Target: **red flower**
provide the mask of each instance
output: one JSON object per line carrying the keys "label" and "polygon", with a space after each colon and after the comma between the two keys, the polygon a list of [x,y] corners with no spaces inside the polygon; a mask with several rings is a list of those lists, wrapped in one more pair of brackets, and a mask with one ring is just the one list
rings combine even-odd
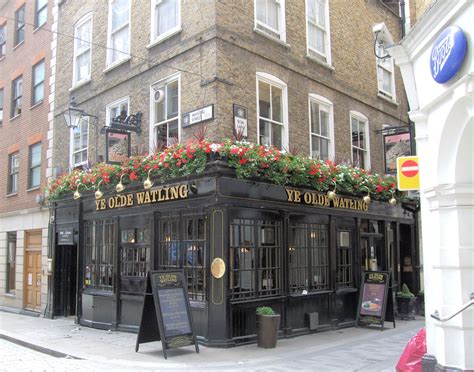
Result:
{"label": "red flower", "polygon": [[241,159],[240,160],[240,164],[243,165],[247,163],[249,161],[247,159],[243,158]]}
{"label": "red flower", "polygon": [[381,185],[377,185],[375,191],[377,192],[375,193],[380,193],[386,189],[382,186]]}
{"label": "red flower", "polygon": [[138,179],[137,175],[135,171],[133,171],[130,173],[130,177],[129,177],[131,181],[133,181],[138,180]]}
{"label": "red flower", "polygon": [[167,168],[169,167],[169,163],[164,163],[164,167]]}

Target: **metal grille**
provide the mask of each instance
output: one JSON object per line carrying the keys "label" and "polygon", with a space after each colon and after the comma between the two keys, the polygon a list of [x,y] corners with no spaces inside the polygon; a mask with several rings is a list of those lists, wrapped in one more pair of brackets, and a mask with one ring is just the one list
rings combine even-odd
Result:
{"label": "metal grille", "polygon": [[85,267],[84,286],[90,288],[111,292],[113,289],[113,254],[114,232],[115,226],[113,220],[105,220],[101,221],[85,221]]}
{"label": "metal grille", "polygon": [[282,256],[281,237],[281,224],[277,221],[270,221],[246,219],[234,219],[230,225],[230,293],[232,299],[239,299],[272,296],[282,293],[281,254]]}
{"label": "metal grille", "polygon": [[145,290],[145,280],[147,273],[150,269],[149,228],[138,228],[136,229],[130,229],[122,230],[121,251],[121,276],[122,292],[135,293],[143,293]]}
{"label": "metal grille", "polygon": [[340,288],[354,288],[353,263],[353,252],[350,235],[352,231],[344,230],[339,230],[338,233],[337,258],[337,286]]}
{"label": "metal grille", "polygon": [[289,288],[292,293],[299,292],[306,290],[310,291],[325,290],[329,288],[328,233],[328,229],[327,225],[313,224],[295,224],[290,226],[289,237]]}
{"label": "metal grille", "polygon": [[169,269],[172,270],[179,268],[180,257],[179,246],[178,226],[179,216],[170,216],[161,219],[160,221],[159,240],[159,265],[160,269],[165,270]]}

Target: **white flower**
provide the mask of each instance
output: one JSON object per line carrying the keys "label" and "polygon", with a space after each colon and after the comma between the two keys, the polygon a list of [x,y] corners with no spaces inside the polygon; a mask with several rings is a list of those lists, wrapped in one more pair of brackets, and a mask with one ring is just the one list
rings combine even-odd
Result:
{"label": "white flower", "polygon": [[216,143],[212,143],[210,146],[211,150],[214,152],[218,152],[220,150],[221,146],[221,145]]}

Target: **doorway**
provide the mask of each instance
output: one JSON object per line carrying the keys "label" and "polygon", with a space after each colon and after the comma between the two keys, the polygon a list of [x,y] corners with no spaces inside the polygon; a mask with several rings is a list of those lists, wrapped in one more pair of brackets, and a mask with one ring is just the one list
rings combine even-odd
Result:
{"label": "doorway", "polygon": [[361,237],[361,271],[384,271],[386,270],[384,250],[383,241],[382,237],[375,236],[373,237]]}
{"label": "doorway", "polygon": [[54,316],[71,316],[76,315],[77,283],[77,245],[58,245],[55,254],[54,286],[55,290],[54,297]]}
{"label": "doorway", "polygon": [[42,240],[41,231],[36,231],[34,232],[26,232],[25,241],[25,259],[24,282],[24,305],[25,309],[36,311],[41,311],[41,299],[42,265],[42,259],[41,242]]}

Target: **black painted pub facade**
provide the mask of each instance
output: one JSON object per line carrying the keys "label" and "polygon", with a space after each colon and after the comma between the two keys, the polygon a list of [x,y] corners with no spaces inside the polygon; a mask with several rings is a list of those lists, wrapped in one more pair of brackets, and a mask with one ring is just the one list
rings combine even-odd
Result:
{"label": "black painted pub facade", "polygon": [[418,291],[419,276],[416,213],[411,204],[398,204],[393,206],[386,202],[363,203],[361,198],[340,195],[332,202],[326,195],[306,189],[279,186],[261,182],[237,179],[232,170],[217,160],[203,174],[158,185],[146,191],[141,184],[129,185],[120,195],[111,190],[98,200],[90,193],[77,200],[69,198],[52,203],[51,252],[53,259],[53,279],[51,305],[53,317],[75,315],[79,324],[98,328],[137,331],[141,315],[146,274],[150,270],[182,269],[186,278],[194,323],[199,342],[211,346],[230,346],[256,340],[256,306],[272,306],[281,315],[280,337],[290,337],[306,333],[355,325],[361,273],[368,270],[390,271],[395,292],[402,283],[407,283],[412,291]]}

